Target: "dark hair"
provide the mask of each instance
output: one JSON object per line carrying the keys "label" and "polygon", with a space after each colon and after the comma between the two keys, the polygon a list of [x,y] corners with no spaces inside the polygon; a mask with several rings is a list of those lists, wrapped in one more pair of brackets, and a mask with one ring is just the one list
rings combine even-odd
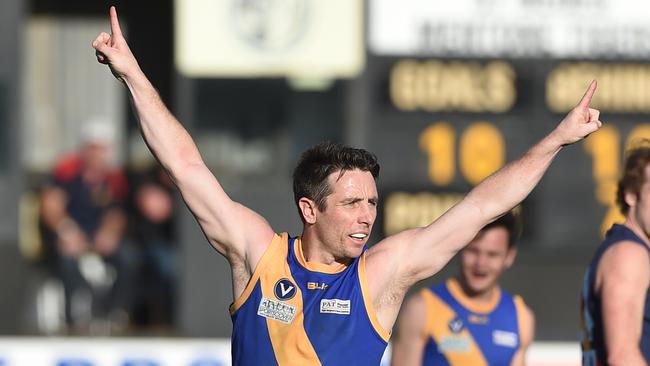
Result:
{"label": "dark hair", "polygon": [[363,149],[349,147],[342,144],[325,141],[314,146],[303,152],[293,173],[293,189],[295,202],[297,206],[300,198],[305,197],[315,201],[317,208],[322,211],[326,209],[326,197],[333,192],[327,180],[328,176],[335,172],[340,171],[342,176],[345,171],[357,169],[370,172],[375,179],[378,177],[380,168],[375,155]]}
{"label": "dark hair", "polygon": [[645,169],[648,164],[650,164],[650,140],[644,139],[639,141],[639,146],[635,147],[628,151],[623,173],[618,183],[617,195],[616,200],[623,215],[627,215],[630,207],[625,201],[625,194],[627,190],[638,195],[642,186],[645,181]]}
{"label": "dark hair", "polygon": [[503,227],[507,230],[508,234],[508,249],[512,248],[515,246],[518,239],[521,233],[521,229],[522,225],[518,214],[511,210],[496,220],[490,223],[481,229],[481,233],[491,228],[498,227]]}

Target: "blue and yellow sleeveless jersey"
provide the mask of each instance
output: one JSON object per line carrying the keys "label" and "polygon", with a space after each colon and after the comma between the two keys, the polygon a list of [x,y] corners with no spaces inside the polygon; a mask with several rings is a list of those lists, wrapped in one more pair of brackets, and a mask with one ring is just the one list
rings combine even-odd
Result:
{"label": "blue and yellow sleeveless jersey", "polygon": [[[607,365],[608,354],[605,346],[604,331],[601,307],[601,298],[595,291],[595,282],[598,265],[605,251],[621,241],[629,241],[637,243],[650,251],[648,245],[630,229],[624,225],[614,224],[607,233],[604,240],[597,250],[585,274],[581,296],[580,323],[581,329],[582,364],[586,366],[602,366]],[[646,296],[643,319],[642,332],[639,347],[647,363],[650,364],[650,291],[646,290]]]}
{"label": "blue and yellow sleeveless jersey", "polygon": [[374,312],[366,283],[365,264],[365,251],[348,266],[331,267],[327,265],[307,262],[303,257],[300,238],[289,238],[287,233],[275,236],[259,262],[249,283],[240,297],[229,307],[233,323],[232,348],[233,365],[379,365],[390,335],[381,327]]}
{"label": "blue and yellow sleeveless jersey", "polygon": [[423,289],[421,293],[425,301],[427,312],[423,337],[427,338],[422,365],[457,366],[461,365],[484,366],[508,366],[520,345],[520,335],[524,331],[521,316],[525,308],[523,300],[498,288],[489,303],[478,303],[473,301],[463,293],[456,279],[449,279],[444,283]]}

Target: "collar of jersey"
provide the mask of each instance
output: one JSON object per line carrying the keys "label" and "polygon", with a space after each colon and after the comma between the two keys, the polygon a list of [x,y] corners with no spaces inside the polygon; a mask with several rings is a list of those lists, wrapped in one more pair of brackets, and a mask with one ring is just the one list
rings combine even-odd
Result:
{"label": "collar of jersey", "polygon": [[457,280],[454,278],[449,278],[446,283],[447,288],[454,298],[466,308],[476,313],[491,313],[497,305],[501,297],[501,292],[500,287],[496,287],[492,294],[490,299],[486,302],[481,301],[481,302],[472,299],[465,294]]}
{"label": "collar of jersey", "polygon": [[349,266],[342,264],[327,264],[315,262],[310,262],[305,259],[301,243],[301,237],[296,237],[294,241],[294,252],[295,256],[300,264],[305,268],[312,271],[330,274],[334,274],[339,273],[345,270]]}

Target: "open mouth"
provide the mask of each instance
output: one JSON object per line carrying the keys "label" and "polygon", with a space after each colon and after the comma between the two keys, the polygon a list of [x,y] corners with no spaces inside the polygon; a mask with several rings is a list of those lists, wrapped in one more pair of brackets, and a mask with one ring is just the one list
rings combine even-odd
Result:
{"label": "open mouth", "polygon": [[471,274],[475,279],[479,279],[480,280],[484,279],[488,277],[488,274],[486,273],[477,273],[475,272]]}
{"label": "open mouth", "polygon": [[353,240],[358,242],[362,242],[365,241],[368,235],[369,234],[361,233],[354,233],[349,235],[349,237]]}

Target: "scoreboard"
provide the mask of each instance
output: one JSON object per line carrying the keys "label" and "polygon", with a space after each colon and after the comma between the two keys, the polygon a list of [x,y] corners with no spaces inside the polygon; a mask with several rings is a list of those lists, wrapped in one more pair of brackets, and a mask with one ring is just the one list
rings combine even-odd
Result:
{"label": "scoreboard", "polygon": [[521,206],[524,222],[523,240],[528,248],[541,250],[580,245],[592,248],[597,245],[604,230],[621,218],[615,203],[616,185],[625,148],[643,138],[650,138],[650,64],[639,62],[610,62],[527,59],[475,59],[372,57],[368,64],[368,110],[367,147],[378,155],[382,168],[379,183],[382,206],[378,223],[386,236],[408,228],[426,225],[450,207],[476,184],[508,162],[517,158],[554,128],[579,100],[593,78],[600,82],[592,106],[601,110],[602,129],[577,144],[564,147],[539,185]]}
{"label": "scoreboard", "polygon": [[385,234],[429,223],[490,173],[519,156],[550,131],[579,100],[591,80],[596,78],[600,84],[591,106],[600,109],[604,127],[585,140],[562,149],[542,181],[521,207],[524,220],[524,245],[534,251],[577,247],[582,261],[586,261],[606,228],[621,218],[614,203],[617,181],[625,147],[642,137],[650,138],[650,26],[644,18],[650,8],[647,2],[639,0],[459,0],[449,3],[414,0],[369,0],[369,21],[367,77],[369,95],[367,143],[384,163],[380,185],[384,198],[380,221]]}

